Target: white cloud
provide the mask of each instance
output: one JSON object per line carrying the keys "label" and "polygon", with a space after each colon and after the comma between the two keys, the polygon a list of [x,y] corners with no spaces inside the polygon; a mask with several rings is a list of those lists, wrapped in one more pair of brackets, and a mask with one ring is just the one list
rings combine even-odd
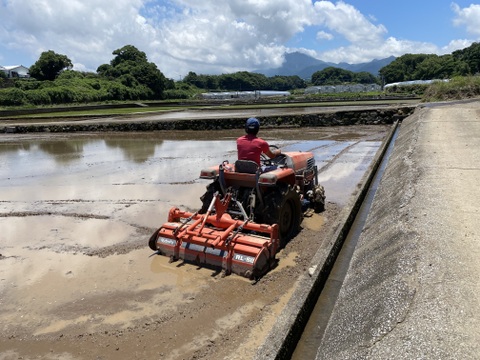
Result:
{"label": "white cloud", "polygon": [[134,41],[139,42],[143,45],[154,35],[155,30],[145,22],[139,14],[142,4],[141,0],[106,0],[101,2],[94,0],[71,0],[67,1],[59,0],[11,0],[0,8],[0,27],[8,33],[9,47],[20,49],[38,57],[42,51],[53,50],[58,53],[66,55],[74,62],[84,64],[86,68],[94,70],[100,65],[112,59],[112,51]]}
{"label": "white cloud", "polygon": [[382,59],[392,55],[397,57],[407,53],[438,53],[438,49],[434,44],[406,41],[402,41],[392,37],[390,37],[378,46],[376,47],[365,47],[362,45],[353,44],[349,46],[339,48],[321,53],[319,56],[324,61],[336,63],[346,61],[350,63],[359,63],[368,62],[374,59]]}
{"label": "white cloud", "polygon": [[445,46],[440,49],[439,54],[449,54],[453,52],[454,51],[466,48],[470,46],[473,42],[472,40],[462,39],[458,39],[456,40],[452,40],[449,44]]}
{"label": "white cloud", "polygon": [[310,23],[309,17],[312,7],[311,0],[203,0],[102,0],[10,0],[0,3],[0,41],[7,47],[28,53],[36,60],[42,51],[51,50],[68,56],[78,68],[94,70],[100,65],[113,59],[112,51],[128,44],[133,45],[146,53],[150,61],[154,61],[166,75],[175,78],[190,71],[202,73],[217,73],[241,70],[280,66],[286,49],[284,43]]}
{"label": "white cloud", "polygon": [[456,3],[452,3],[452,10],[455,12],[456,16],[453,21],[454,25],[459,26],[465,26],[468,33],[480,38],[480,5],[476,4],[472,4],[468,7],[461,9]]}
{"label": "white cloud", "polygon": [[[0,2],[0,48],[23,52],[36,60],[42,51],[51,50],[69,56],[77,70],[95,71],[99,65],[110,62],[114,50],[130,44],[145,52],[149,60],[154,62],[165,75],[176,80],[191,71],[201,74],[216,74],[236,71],[278,67],[282,64],[284,52],[297,49],[289,49],[286,44],[296,36],[306,39],[310,36],[323,46],[336,44],[333,40],[340,42],[336,49],[321,52],[317,49],[298,49],[325,61],[359,63],[394,55],[399,56],[408,52],[442,53],[468,46],[469,40],[453,40],[443,48],[427,43],[421,43],[387,37],[387,28],[382,24],[377,24],[375,18],[363,14],[353,6],[344,1],[277,0],[87,0],[4,0]],[[465,27],[473,35],[480,36],[480,5],[471,5],[463,10],[456,4],[451,5],[455,14],[454,25]]]}
{"label": "white cloud", "polygon": [[286,49],[283,44],[295,34],[302,31],[304,26],[310,22],[307,16],[312,6],[310,0],[287,0],[283,1],[267,0],[262,1],[254,0],[228,0],[224,1],[209,0],[201,2],[193,1],[176,1],[180,9],[173,20],[168,21],[168,26],[163,26],[162,37],[166,51],[158,51],[155,56],[159,59],[165,56],[164,61],[176,62],[180,72],[186,72],[192,70],[190,62],[194,62],[197,71],[220,73],[246,69],[254,69],[280,66]]}
{"label": "white cloud", "polygon": [[315,21],[317,24],[326,26],[327,28],[340,34],[350,42],[360,44],[375,44],[382,41],[382,37],[387,32],[386,28],[382,25],[377,26],[373,24],[353,6],[341,1],[335,4],[329,1],[316,1],[314,7],[316,12]]}
{"label": "white cloud", "polygon": [[[473,41],[464,39],[451,40],[448,45],[441,47],[431,43],[402,40],[392,37],[384,38],[388,30],[382,25],[374,25],[354,7],[341,1],[335,4],[329,1],[318,1],[315,5],[319,24],[323,24],[329,29],[342,35],[351,44],[333,49],[317,53],[317,57],[325,61],[337,63],[341,62],[358,63],[367,62],[373,59],[380,59],[392,55],[397,57],[407,53],[446,54],[470,46]],[[452,8],[457,15],[453,23],[458,26],[464,25],[470,33],[480,35],[480,5],[471,5],[467,8],[462,9],[453,3]]]}
{"label": "white cloud", "polygon": [[316,39],[319,40],[331,40],[335,37],[330,33],[328,33],[324,31],[319,31],[318,33],[317,31]]}

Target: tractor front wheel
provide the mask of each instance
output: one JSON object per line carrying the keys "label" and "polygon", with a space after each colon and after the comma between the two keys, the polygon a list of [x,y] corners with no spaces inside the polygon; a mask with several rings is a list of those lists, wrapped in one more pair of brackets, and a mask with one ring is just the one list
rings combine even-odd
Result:
{"label": "tractor front wheel", "polygon": [[325,192],[324,187],[320,185],[316,185],[314,188],[313,200],[314,206],[314,211],[317,213],[323,212],[325,209]]}

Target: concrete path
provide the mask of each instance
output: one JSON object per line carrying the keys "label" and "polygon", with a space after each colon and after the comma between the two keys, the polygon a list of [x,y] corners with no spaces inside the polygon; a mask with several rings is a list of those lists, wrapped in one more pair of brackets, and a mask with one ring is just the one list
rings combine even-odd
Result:
{"label": "concrete path", "polygon": [[317,354],[317,359],[480,359],[480,101],[427,106],[417,110],[415,114],[403,121],[393,153],[381,182],[338,300]]}

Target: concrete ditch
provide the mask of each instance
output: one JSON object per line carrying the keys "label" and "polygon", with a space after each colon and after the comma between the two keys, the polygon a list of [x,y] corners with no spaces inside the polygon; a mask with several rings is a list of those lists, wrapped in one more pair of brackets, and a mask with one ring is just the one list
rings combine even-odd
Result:
{"label": "concrete ditch", "polygon": [[322,339],[318,344],[317,360],[328,359],[478,359],[480,352],[480,301],[479,254],[480,191],[478,185],[480,171],[478,149],[480,145],[480,103],[475,99],[441,104],[428,104],[419,108],[414,115],[403,121],[393,152],[383,175],[351,261],[349,268]]}

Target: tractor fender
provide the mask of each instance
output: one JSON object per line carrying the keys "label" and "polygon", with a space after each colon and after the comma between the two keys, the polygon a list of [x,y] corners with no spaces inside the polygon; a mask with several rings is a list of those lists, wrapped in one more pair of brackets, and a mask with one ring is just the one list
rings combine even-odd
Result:
{"label": "tractor fender", "polygon": [[264,173],[259,176],[259,184],[261,185],[274,186],[278,183],[283,183],[288,184],[293,186],[296,180],[295,173],[292,169],[288,168],[278,168],[278,169]]}

